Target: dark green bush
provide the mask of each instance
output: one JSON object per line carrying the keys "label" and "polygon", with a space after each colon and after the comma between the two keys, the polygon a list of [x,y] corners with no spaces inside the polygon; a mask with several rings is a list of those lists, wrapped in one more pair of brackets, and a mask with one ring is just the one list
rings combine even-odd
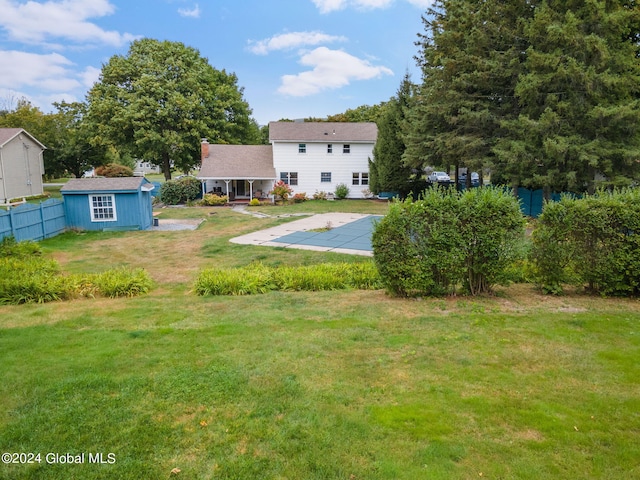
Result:
{"label": "dark green bush", "polygon": [[177,180],[169,180],[161,185],[159,195],[161,201],[168,205],[174,205],[186,203],[198,199],[202,193],[202,185],[200,181],[193,177],[184,177]]}
{"label": "dark green bush", "polygon": [[488,188],[476,189],[459,192],[452,189],[433,188],[426,191],[419,200],[394,201],[388,214],[377,224],[372,237],[374,259],[386,288],[390,293],[401,296],[428,295],[441,295],[454,292],[458,287],[473,295],[490,292],[494,285],[507,281],[507,270],[522,253],[522,242],[525,222],[516,199],[504,190]]}
{"label": "dark green bush", "polygon": [[640,191],[636,189],[604,191],[580,199],[565,196],[559,202],[547,203],[532,235],[533,243],[531,258],[536,270],[536,281],[545,293],[561,293],[563,284],[575,284],[584,287],[590,292],[613,296],[637,296],[640,292]]}

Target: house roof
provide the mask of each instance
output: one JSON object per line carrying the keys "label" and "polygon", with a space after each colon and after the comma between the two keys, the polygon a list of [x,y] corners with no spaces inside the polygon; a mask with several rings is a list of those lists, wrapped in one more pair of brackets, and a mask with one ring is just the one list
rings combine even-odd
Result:
{"label": "house roof", "polygon": [[153,190],[153,185],[143,177],[116,177],[114,178],[78,178],[70,179],[61,189],[61,193],[76,193],[99,192],[118,192],[137,191],[141,189],[146,190]]}
{"label": "house roof", "polygon": [[269,137],[270,141],[290,142],[348,142],[352,143],[371,142],[376,142],[377,136],[377,125],[372,122],[368,123],[342,122],[269,122]]}
{"label": "house roof", "polygon": [[46,149],[46,147],[34,137],[25,130],[21,128],[0,128],[0,149],[10,141],[21,133],[25,134],[29,137],[43,149]]}
{"label": "house roof", "polygon": [[200,171],[197,177],[203,179],[272,179],[277,178],[273,162],[273,154],[271,145],[231,145],[209,144],[209,155],[203,159]]}

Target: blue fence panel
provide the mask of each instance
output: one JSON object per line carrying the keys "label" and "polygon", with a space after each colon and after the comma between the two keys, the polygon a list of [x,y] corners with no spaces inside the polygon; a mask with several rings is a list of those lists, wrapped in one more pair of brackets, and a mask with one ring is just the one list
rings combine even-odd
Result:
{"label": "blue fence panel", "polygon": [[66,226],[66,220],[63,201],[54,199],[51,199],[38,205],[34,204],[23,204],[0,213],[0,240],[8,236],[12,236],[18,241],[23,241],[28,240],[37,241],[57,235],[65,230]]}
{"label": "blue fence panel", "polygon": [[151,191],[151,196],[154,197],[158,196],[162,184],[159,182],[154,182],[150,182],[154,185],[154,189],[152,190]]}
{"label": "blue fence panel", "polygon": [[520,186],[517,191],[517,195],[520,200],[521,208],[522,213],[527,216],[531,216],[531,202],[532,200],[531,195],[531,191]]}

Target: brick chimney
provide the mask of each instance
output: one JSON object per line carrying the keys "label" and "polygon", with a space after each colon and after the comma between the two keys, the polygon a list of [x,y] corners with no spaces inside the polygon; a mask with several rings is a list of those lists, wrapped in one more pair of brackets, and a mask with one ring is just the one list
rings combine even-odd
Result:
{"label": "brick chimney", "polygon": [[201,163],[203,163],[205,159],[209,157],[209,144],[206,138],[201,139]]}

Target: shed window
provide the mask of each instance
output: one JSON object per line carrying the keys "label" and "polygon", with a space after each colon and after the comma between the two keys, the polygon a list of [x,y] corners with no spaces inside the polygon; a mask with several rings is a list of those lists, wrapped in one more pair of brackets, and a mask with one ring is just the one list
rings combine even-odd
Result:
{"label": "shed window", "polygon": [[116,221],[117,219],[114,195],[89,195],[91,218],[91,222],[112,221]]}

